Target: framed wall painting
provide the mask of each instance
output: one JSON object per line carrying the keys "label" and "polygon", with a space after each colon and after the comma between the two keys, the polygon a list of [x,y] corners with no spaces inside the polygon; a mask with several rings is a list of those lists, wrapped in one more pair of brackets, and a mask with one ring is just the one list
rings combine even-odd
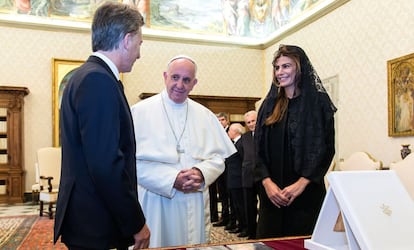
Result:
{"label": "framed wall painting", "polygon": [[388,126],[389,136],[414,136],[414,53],[387,61],[388,81]]}
{"label": "framed wall painting", "polygon": [[60,135],[59,114],[62,94],[64,89],[68,82],[70,78],[78,67],[85,62],[82,60],[73,60],[52,58],[52,116],[53,142],[53,146],[56,147],[60,146]]}

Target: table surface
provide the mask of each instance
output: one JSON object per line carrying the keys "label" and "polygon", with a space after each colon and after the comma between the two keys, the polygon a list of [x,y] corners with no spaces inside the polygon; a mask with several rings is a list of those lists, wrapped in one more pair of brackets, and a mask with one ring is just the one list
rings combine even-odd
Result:
{"label": "table surface", "polygon": [[[246,244],[246,247],[249,246],[249,243],[256,243],[260,242],[273,249],[282,250],[304,250],[304,240],[309,238],[312,236],[295,236],[293,237],[289,237],[273,238],[265,239],[247,240],[227,242],[218,243],[210,244],[202,244],[188,245],[172,247],[156,248],[162,250],[173,250],[178,249],[176,250],[195,249],[213,249],[210,247],[217,247],[222,246],[232,250],[232,246],[242,244]],[[243,248],[238,248],[241,249]]]}

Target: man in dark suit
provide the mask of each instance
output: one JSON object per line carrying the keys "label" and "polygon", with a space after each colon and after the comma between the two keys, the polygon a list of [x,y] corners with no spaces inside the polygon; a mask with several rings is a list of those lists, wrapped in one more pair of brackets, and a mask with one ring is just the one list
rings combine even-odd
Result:
{"label": "man in dark suit", "polygon": [[234,215],[237,222],[237,226],[234,230],[230,230],[231,233],[238,233],[237,237],[244,237],[248,236],[247,234],[246,215],[244,207],[245,204],[244,199],[242,181],[242,160],[241,156],[238,151],[242,145],[240,139],[244,131],[244,127],[239,123],[234,123],[230,125],[228,133],[230,139],[234,142],[237,152],[227,158],[225,162],[227,170],[227,186],[230,196],[230,201],[232,205]]}
{"label": "man in dark suit", "polygon": [[[219,196],[221,203],[221,217],[218,222],[213,224],[213,227],[217,227],[224,226],[226,230],[232,230],[236,228],[236,224],[234,212],[232,215],[230,200],[230,196],[227,189],[227,165],[225,170],[209,188],[210,196],[210,207],[212,218],[218,213],[217,204],[218,201],[216,197]],[[219,112],[216,116],[223,127],[227,133],[229,129],[230,122],[227,113],[223,112]]]}
{"label": "man in dark suit", "polygon": [[242,158],[242,181],[245,205],[247,228],[248,239],[255,239],[256,237],[257,216],[258,192],[257,186],[254,181],[255,154],[254,132],[256,123],[257,113],[254,109],[245,113],[244,116],[244,120],[246,125],[249,129],[249,131],[243,134],[240,140],[241,146],[237,149]]}
{"label": "man in dark suit", "polygon": [[142,27],[144,23],[142,16],[135,7],[119,3],[107,2],[96,10],[92,25],[92,43],[93,55],[74,73],[64,91],[62,99],[60,117],[61,131],[62,161],[61,176],[54,230],[54,243],[61,235],[61,241],[67,245],[69,249],[107,249],[111,248],[126,249],[133,244],[136,249],[148,247],[150,234],[142,209],[138,201],[134,133],[133,124],[129,106],[123,90],[123,86],[119,79],[119,73],[131,71],[133,64],[140,56],[140,47],[142,43]]}

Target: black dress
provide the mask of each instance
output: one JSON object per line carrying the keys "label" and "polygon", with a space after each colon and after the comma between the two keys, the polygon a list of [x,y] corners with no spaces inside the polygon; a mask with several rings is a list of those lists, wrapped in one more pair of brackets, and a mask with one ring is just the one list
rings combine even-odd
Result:
{"label": "black dress", "polygon": [[[260,184],[259,196],[260,200],[259,217],[257,228],[257,239],[264,238],[303,235],[311,235],[325,195],[325,188],[322,177],[319,181],[313,181],[309,184],[301,195],[297,197],[290,206],[278,208],[269,200],[265,191],[264,187]],[[300,96],[293,99],[289,100],[288,111],[283,120],[270,126],[266,126],[266,138],[264,147],[266,154],[267,159],[259,167],[268,169],[258,172],[265,173],[282,189],[296,182],[302,175],[295,170],[294,166],[295,148],[292,144],[297,133],[297,117],[299,113],[300,102],[304,100]],[[267,177],[263,175],[261,179]]]}

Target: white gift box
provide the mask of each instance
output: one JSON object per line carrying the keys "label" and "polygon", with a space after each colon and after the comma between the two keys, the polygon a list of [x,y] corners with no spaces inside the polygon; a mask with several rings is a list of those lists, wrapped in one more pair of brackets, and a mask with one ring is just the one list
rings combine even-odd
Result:
{"label": "white gift box", "polygon": [[305,240],[305,248],[313,250],[342,249],[371,249],[376,250],[387,249],[414,249],[414,215],[414,202],[394,171],[390,170],[382,171],[334,171],[327,176],[330,184],[311,239]]}

